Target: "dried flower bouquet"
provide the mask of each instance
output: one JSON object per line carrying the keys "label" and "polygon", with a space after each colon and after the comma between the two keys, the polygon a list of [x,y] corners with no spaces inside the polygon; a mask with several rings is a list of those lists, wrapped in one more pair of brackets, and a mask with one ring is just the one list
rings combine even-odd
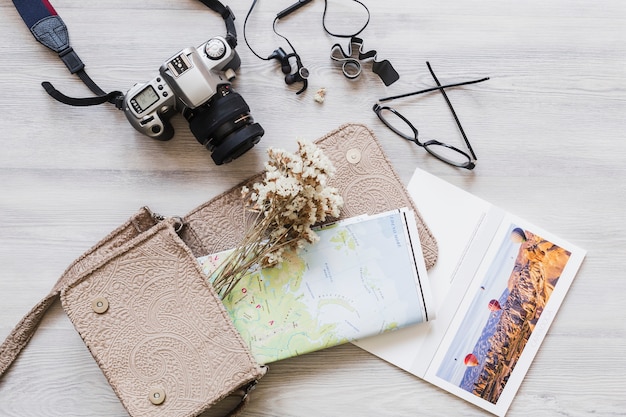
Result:
{"label": "dried flower bouquet", "polygon": [[314,243],[319,239],[312,226],[325,221],[329,217],[338,217],[344,201],[336,188],[326,185],[336,170],[330,160],[315,144],[299,139],[297,152],[293,154],[279,149],[268,149],[268,160],[265,165],[266,170],[262,182],[253,184],[251,188],[243,187],[241,192],[245,208],[244,217],[250,212],[254,213],[252,220],[240,245],[230,252],[213,273],[210,279],[222,299],[230,292],[243,276],[258,268],[272,267],[282,262],[282,256],[285,250],[298,250],[308,243]]}

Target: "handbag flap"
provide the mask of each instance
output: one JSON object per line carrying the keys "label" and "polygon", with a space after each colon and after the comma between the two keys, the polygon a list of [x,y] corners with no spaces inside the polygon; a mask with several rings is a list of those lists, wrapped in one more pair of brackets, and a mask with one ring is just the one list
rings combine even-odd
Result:
{"label": "handbag flap", "polygon": [[207,284],[193,255],[178,237],[171,224],[166,221],[124,245],[105,262],[78,279],[77,283],[62,291],[61,296],[63,307],[119,398],[131,416],[147,415],[162,416],[195,416],[239,388],[258,379],[265,373],[265,369],[256,364],[233,325],[213,288]]}
{"label": "handbag flap", "polygon": [[[360,124],[346,124],[317,140],[316,143],[335,165],[336,172],[329,182],[329,186],[337,187],[344,200],[344,206],[341,212],[340,219],[366,214],[375,214],[403,207],[409,207],[414,211],[426,266],[429,270],[436,263],[438,252],[436,240],[419,213],[408,192],[393,168],[371,130]],[[240,192],[242,185],[248,185],[261,179],[262,174],[258,174],[195,209],[185,217],[181,237],[197,257],[233,248],[239,243],[245,232],[243,219],[245,215]]]}

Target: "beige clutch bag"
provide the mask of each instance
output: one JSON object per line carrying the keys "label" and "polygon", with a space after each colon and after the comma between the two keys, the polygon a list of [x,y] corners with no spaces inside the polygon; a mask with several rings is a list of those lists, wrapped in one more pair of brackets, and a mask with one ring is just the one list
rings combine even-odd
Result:
{"label": "beige clutch bag", "polygon": [[[238,186],[201,205],[182,219],[164,219],[145,207],[70,265],[50,293],[22,319],[0,347],[0,377],[6,371],[31,338],[45,312],[59,295],[64,309],[130,416],[196,416],[231,394],[240,393],[244,405],[249,391],[266,372],[266,368],[258,365],[232,324],[219,298],[200,270],[196,257],[235,247],[244,231],[241,224],[243,209]],[[370,130],[361,125],[345,125],[316,141],[335,164],[337,172],[331,185],[339,189],[345,200],[342,217],[377,213],[405,206],[415,209],[426,265],[431,268],[437,257],[436,242]]]}

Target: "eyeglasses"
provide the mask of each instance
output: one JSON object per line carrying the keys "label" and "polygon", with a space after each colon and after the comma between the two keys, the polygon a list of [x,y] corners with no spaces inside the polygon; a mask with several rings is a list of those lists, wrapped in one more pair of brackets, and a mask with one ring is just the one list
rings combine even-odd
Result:
{"label": "eyeglasses", "polygon": [[384,124],[395,133],[405,139],[413,142],[417,145],[424,148],[428,153],[442,161],[456,167],[464,168],[470,170],[474,169],[477,158],[463,129],[456,113],[444,89],[454,87],[478,83],[488,80],[489,77],[476,80],[445,85],[441,85],[433,71],[429,62],[426,62],[428,69],[437,85],[438,86],[418,91],[379,99],[379,102],[383,102],[438,90],[442,93],[452,114],[469,151],[469,154],[451,145],[435,140],[429,140],[425,142],[421,142],[418,138],[419,133],[417,128],[405,117],[396,110],[390,107],[378,105],[378,103],[373,106],[373,110]]}

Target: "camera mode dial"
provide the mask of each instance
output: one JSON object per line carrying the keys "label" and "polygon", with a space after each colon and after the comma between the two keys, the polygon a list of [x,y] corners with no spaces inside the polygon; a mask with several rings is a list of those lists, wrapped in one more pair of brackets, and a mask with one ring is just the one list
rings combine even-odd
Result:
{"label": "camera mode dial", "polygon": [[213,38],[206,42],[205,49],[206,54],[209,59],[216,60],[223,58],[227,50],[225,43],[221,39]]}

